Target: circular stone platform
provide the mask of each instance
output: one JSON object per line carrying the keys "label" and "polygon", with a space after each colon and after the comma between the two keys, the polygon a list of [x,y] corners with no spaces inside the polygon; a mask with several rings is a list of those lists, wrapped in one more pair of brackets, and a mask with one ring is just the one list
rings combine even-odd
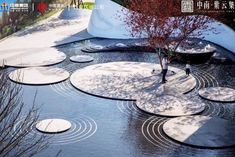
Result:
{"label": "circular stone platform", "polygon": [[[172,67],[169,67],[169,75],[167,75],[167,83],[161,85],[161,69],[160,65],[148,63],[134,62],[113,62],[101,64],[93,65],[78,70],[71,75],[70,80],[73,86],[80,90],[90,94],[102,97],[114,99],[137,100],[137,105],[141,108],[142,104],[147,104],[151,106],[156,105],[156,101],[158,101],[166,95],[174,95],[177,93],[180,95],[184,93],[188,92],[194,88],[196,84],[196,80],[192,76],[186,77],[184,71],[180,69]],[[188,100],[183,95],[180,97],[181,101],[175,97],[167,97],[171,99],[174,98],[174,101],[168,101],[168,105],[172,107],[179,107],[179,110],[168,108],[169,112],[163,112],[160,114],[167,116],[171,116],[176,115],[175,111],[182,111],[178,114],[183,115],[187,115],[194,114],[200,112],[204,109],[204,105],[199,103],[199,104],[194,103]],[[153,67],[156,71],[152,74]],[[159,114],[159,112],[157,113],[153,112],[153,114]],[[164,107],[161,105],[160,110]],[[156,95],[160,95],[157,98]],[[165,103],[163,102],[159,104]]]}
{"label": "circular stone platform", "polygon": [[199,90],[199,95],[204,98],[212,101],[225,102],[235,102],[235,89],[228,88],[224,87],[209,87],[211,88],[206,88]]}
{"label": "circular stone platform", "polygon": [[9,74],[9,78],[13,81],[18,83],[32,85],[44,85],[48,84],[57,83],[65,80],[71,75],[65,70],[60,68],[42,67],[32,67],[30,68],[25,68],[19,69],[14,71]]}
{"label": "circular stone platform", "polygon": [[146,93],[144,94],[143,94],[141,98],[137,100],[136,104],[138,108],[146,112],[153,114],[164,116],[174,116],[172,117],[179,116],[183,116],[196,114],[202,112],[205,108],[205,104],[201,102],[198,100],[191,100],[184,95],[183,94],[179,95],[157,94],[154,95]]}
{"label": "circular stone platform", "polygon": [[182,143],[201,147],[212,147],[217,148],[222,147],[226,147],[235,145],[235,124],[234,122],[219,118],[215,117],[199,116],[190,116],[186,117],[181,117],[172,119],[168,121],[163,125],[163,129],[166,134],[171,138]]}
{"label": "circular stone platform", "polygon": [[1,55],[0,57],[4,59],[4,64],[8,66],[17,67],[25,67],[42,66],[51,65],[59,63],[66,59],[66,55],[62,52],[59,51],[55,48],[35,48],[31,49],[22,49],[16,50],[13,52],[6,53]]}
{"label": "circular stone platform", "polygon": [[74,62],[80,63],[84,63],[93,61],[95,59],[93,57],[86,55],[76,55],[78,56],[74,56],[70,57],[70,60]]}
{"label": "circular stone platform", "polygon": [[36,124],[36,129],[41,132],[46,133],[61,133],[66,131],[70,129],[71,127],[71,123],[69,121],[62,119],[46,119],[41,121]]}
{"label": "circular stone platform", "polygon": [[[185,93],[193,89],[196,84],[196,80],[192,76],[186,77],[184,71],[180,69],[172,67],[169,67],[169,71],[173,71],[176,73],[167,77],[168,82],[162,86],[161,81],[161,70],[160,65],[148,63],[136,62],[109,62],[111,63],[98,64],[89,66],[78,70],[74,72],[71,76],[70,80],[73,85],[78,89],[93,95],[114,99],[120,99],[135,100],[139,98],[144,93],[149,93],[156,94],[164,85],[164,93]],[[151,73],[154,67],[156,70],[154,74]]]}

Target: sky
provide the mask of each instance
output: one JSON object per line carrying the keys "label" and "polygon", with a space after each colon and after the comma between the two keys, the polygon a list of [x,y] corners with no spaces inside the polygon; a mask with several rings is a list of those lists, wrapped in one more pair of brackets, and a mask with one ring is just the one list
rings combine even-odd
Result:
{"label": "sky", "polygon": [[4,2],[8,4],[15,2],[17,0],[0,0],[0,4],[4,3]]}
{"label": "sky", "polygon": [[[15,2],[17,0],[0,0],[0,7],[4,2],[8,4],[8,5]],[[0,11],[0,17],[2,15],[2,11]]]}

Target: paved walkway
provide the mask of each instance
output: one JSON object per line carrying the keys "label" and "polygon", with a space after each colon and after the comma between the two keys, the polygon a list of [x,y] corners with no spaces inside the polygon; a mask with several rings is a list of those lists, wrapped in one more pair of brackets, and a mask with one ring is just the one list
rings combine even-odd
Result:
{"label": "paved walkway", "polygon": [[[7,56],[3,53],[7,51],[7,54],[14,53],[18,55],[25,55],[29,52],[25,52],[30,49],[45,48],[59,45],[85,39],[93,37],[87,33],[86,28],[87,28],[91,13],[91,11],[86,11],[82,16],[74,20],[68,19],[61,19],[60,16],[61,12],[57,13],[51,17],[36,24],[14,34],[7,38],[0,41],[0,65],[2,65],[2,59],[7,60]],[[26,50],[17,53],[18,50]]]}

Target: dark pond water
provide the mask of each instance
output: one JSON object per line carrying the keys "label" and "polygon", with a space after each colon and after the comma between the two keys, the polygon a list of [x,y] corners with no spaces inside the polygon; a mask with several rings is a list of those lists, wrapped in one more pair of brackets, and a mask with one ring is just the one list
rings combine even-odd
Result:
{"label": "dark pond water", "polygon": [[[162,131],[162,125],[168,119],[165,117],[159,117],[147,114],[139,110],[135,106],[135,102],[127,101],[120,101],[100,98],[85,94],[73,88],[68,80],[61,83],[45,86],[23,86],[24,94],[24,102],[28,103],[32,102],[34,94],[37,90],[37,104],[41,105],[40,114],[40,119],[49,118],[62,118],[72,122],[72,128],[67,132],[52,136],[50,148],[37,155],[40,157],[53,156],[60,150],[62,151],[60,156],[65,157],[146,157],[212,157],[219,156],[224,157],[235,156],[235,148],[217,149],[204,149],[183,145],[168,138]],[[87,54],[95,58],[94,62],[88,63],[73,63],[69,61],[69,57],[78,54],[85,54],[80,50],[89,44],[106,45],[114,42],[118,43],[121,42],[125,43],[127,41],[100,39],[91,39],[90,42],[84,41],[57,47],[67,55],[67,59],[62,63],[54,66],[63,68],[71,72],[89,65],[115,61],[129,61],[157,63],[157,58],[155,54],[151,53],[118,52],[94,53]],[[197,80],[197,86],[189,95],[197,97],[198,88],[213,86],[223,86],[235,88],[235,64],[218,64],[218,65],[206,63],[202,65],[192,65],[193,69],[193,74]],[[235,103],[228,103],[224,104],[205,101],[207,105],[205,110],[202,115],[216,116],[235,121],[235,116]],[[172,66],[183,68],[185,65],[172,62]]]}

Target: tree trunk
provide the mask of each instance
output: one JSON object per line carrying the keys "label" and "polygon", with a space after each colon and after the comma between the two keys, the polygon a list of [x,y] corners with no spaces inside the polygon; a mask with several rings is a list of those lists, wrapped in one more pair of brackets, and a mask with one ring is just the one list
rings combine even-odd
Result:
{"label": "tree trunk", "polygon": [[156,50],[159,61],[161,68],[163,68],[162,63],[161,50],[161,48],[158,48],[158,50]]}

